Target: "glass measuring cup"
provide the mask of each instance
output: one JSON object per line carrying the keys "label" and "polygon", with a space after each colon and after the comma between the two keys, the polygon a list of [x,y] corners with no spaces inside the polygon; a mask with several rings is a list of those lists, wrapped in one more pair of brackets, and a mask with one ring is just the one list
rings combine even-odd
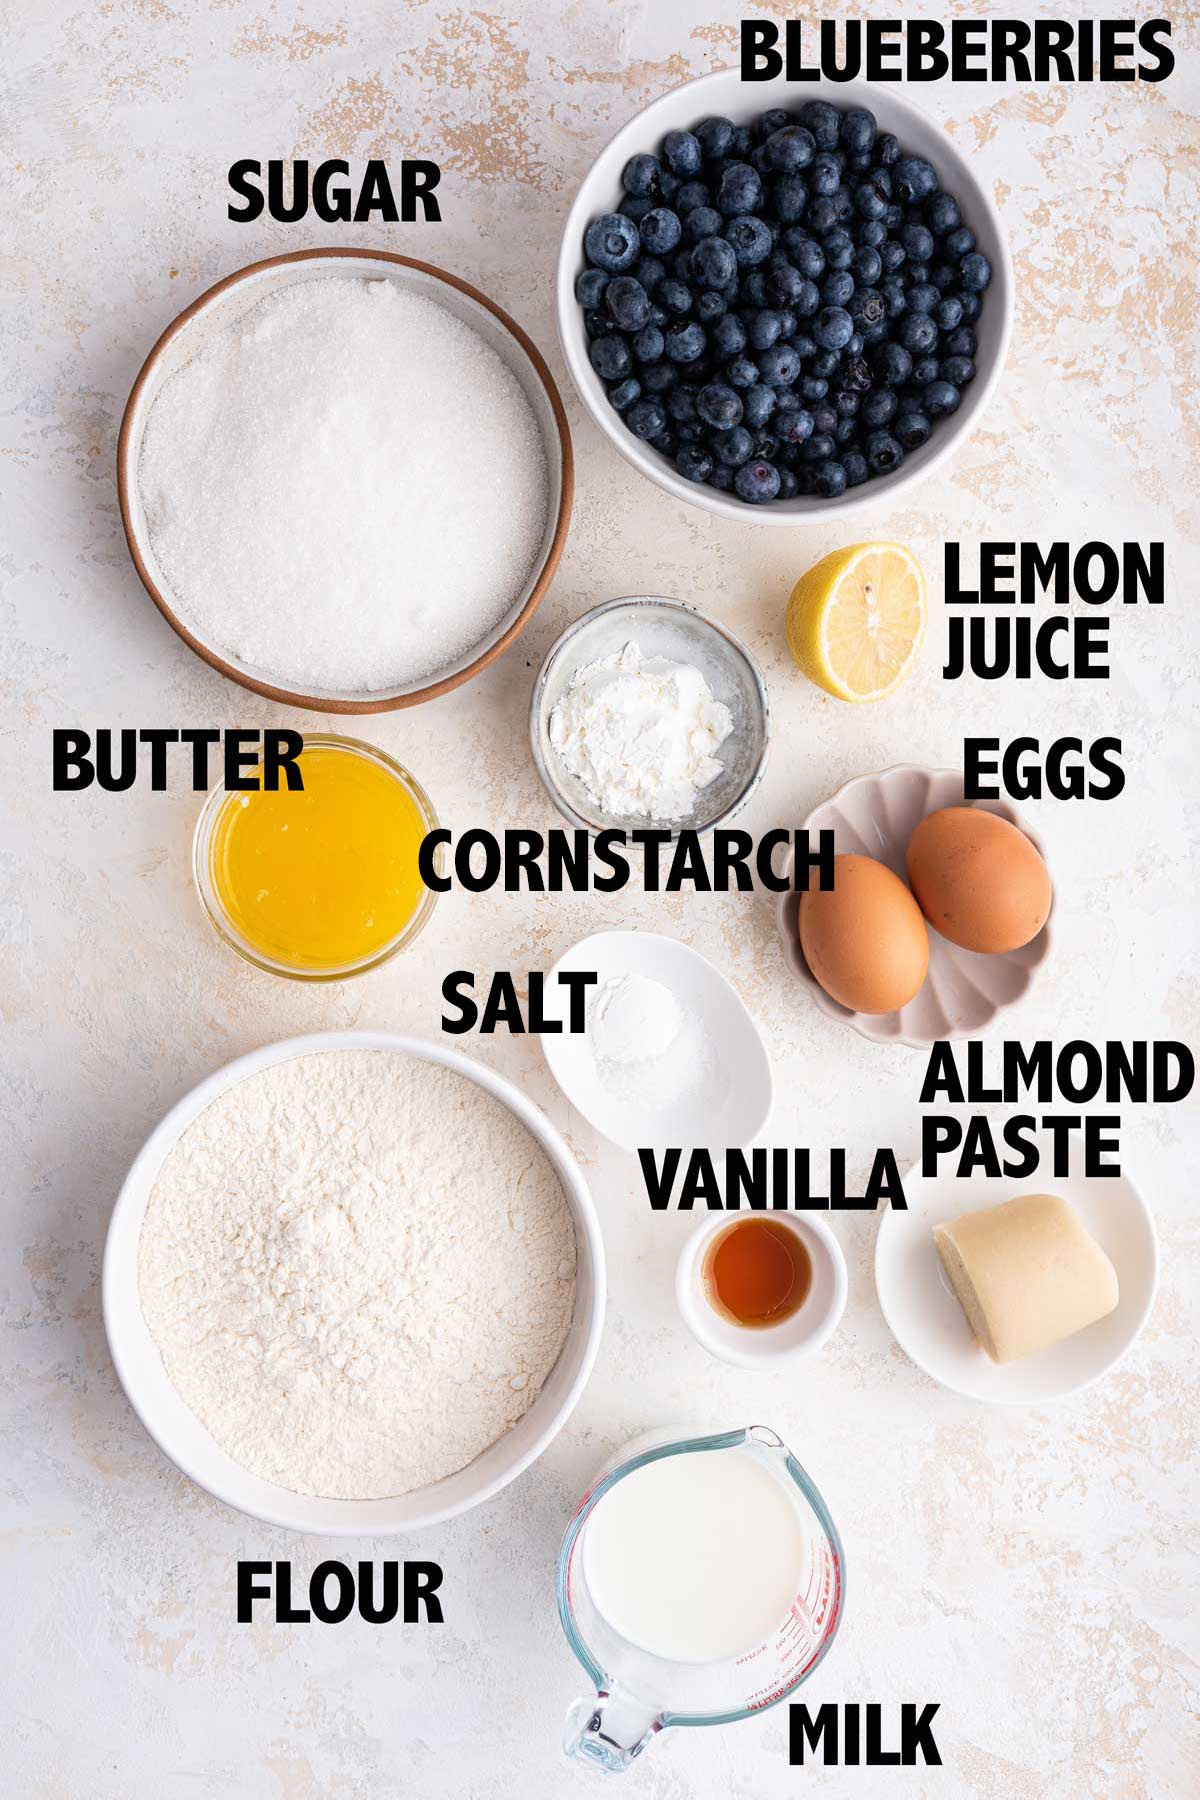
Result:
{"label": "glass measuring cup", "polygon": [[[846,1593],[844,1551],[822,1498],[799,1463],[773,1429],[757,1425],[709,1436],[681,1436],[673,1429],[646,1433],[611,1460],[584,1496],[566,1530],[557,1565],[558,1610],[567,1641],[595,1687],[595,1695],[577,1700],[567,1716],[565,1752],[608,1772],[623,1772],[665,1727],[731,1724],[777,1703],[799,1686],[825,1656],[836,1633]],[[786,1492],[801,1526],[805,1549],[802,1572],[791,1604],[768,1639],[732,1659],[688,1664],[666,1660],[626,1640],[601,1614],[588,1587],[581,1538],[594,1507],[619,1482],[650,1461],[689,1454],[752,1457]]]}

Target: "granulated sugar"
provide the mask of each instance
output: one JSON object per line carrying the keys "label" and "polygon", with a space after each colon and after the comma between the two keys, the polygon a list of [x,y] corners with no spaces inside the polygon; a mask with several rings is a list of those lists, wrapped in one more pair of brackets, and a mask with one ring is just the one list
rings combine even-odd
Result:
{"label": "granulated sugar", "polygon": [[440,305],[386,280],[332,278],[307,281],[272,294],[215,337],[163,386],[148,415],[138,474],[151,542],[179,617],[203,642],[287,686],[300,689],[375,691],[421,682],[450,668],[499,626],[532,574],[547,523],[549,488],[545,450],[532,408],[514,374],[478,334]]}

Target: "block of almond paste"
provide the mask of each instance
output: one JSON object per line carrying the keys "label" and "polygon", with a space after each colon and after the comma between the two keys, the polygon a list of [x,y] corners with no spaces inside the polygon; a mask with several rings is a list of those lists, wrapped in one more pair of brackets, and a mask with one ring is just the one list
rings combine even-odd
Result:
{"label": "block of almond paste", "polygon": [[1014,1361],[1059,1342],[1108,1315],[1119,1304],[1118,1280],[1111,1261],[1084,1228],[1070,1203],[1053,1195],[1031,1194],[979,1211],[970,1212],[933,1229],[938,1255],[978,1342],[995,1363]]}

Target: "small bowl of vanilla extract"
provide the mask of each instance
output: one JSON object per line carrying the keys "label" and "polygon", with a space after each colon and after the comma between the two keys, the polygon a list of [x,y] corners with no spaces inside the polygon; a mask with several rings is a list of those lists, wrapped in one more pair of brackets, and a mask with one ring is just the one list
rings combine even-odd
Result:
{"label": "small bowl of vanilla extract", "polygon": [[677,1269],[676,1296],[681,1315],[696,1340],[714,1356],[735,1366],[752,1367],[811,1354],[821,1348],[836,1330],[845,1307],[848,1285],[844,1255],[830,1227],[819,1216],[758,1211],[718,1216],[703,1223],[685,1244]]}

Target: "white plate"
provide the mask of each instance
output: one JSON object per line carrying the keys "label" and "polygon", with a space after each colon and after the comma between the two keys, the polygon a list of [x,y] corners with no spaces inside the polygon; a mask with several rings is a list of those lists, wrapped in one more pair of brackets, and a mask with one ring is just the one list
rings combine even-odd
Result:
{"label": "white plate", "polygon": [[[788,964],[827,1016],[845,1022],[869,1040],[917,1047],[978,1034],[1028,991],[1036,971],[1050,953],[1052,916],[1029,944],[1003,955],[978,954],[955,945],[929,926],[929,968],[922,987],[905,1008],[878,1016],[851,1011],[826,994],[810,973],[800,946],[798,927],[799,895],[790,888],[779,896],[775,919]],[[962,772],[904,764],[851,780],[810,814],[803,827],[807,831],[833,830],[835,854],[859,853],[883,862],[908,885],[905,860],[908,841],[919,822],[931,812],[952,806],[975,805],[1017,826],[1047,862],[1044,844],[1008,800],[966,802]],[[783,867],[790,877],[792,862],[790,853]]]}
{"label": "white plate", "polygon": [[567,1098],[599,1133],[631,1152],[643,1147],[722,1150],[747,1146],[767,1123],[773,1099],[773,1079],[768,1056],[753,1018],[728,980],[698,952],[672,938],[644,931],[609,931],[584,938],[561,958],[546,981],[545,1015],[567,1021],[568,995],[555,978],[559,971],[594,970],[600,984],[634,972],[670,988],[682,1009],[698,1023],[711,1048],[710,1062],[700,1082],[672,1104],[639,1105],[613,1095],[600,1080],[586,1033],[542,1034],[540,1041],[550,1070]]}
{"label": "white plate", "polygon": [[[586,1184],[564,1141],[539,1111],[514,1086],[484,1066],[438,1044],[386,1033],[361,1031],[314,1034],[277,1043],[243,1056],[207,1078],[175,1105],[149,1137],[126,1178],[110,1221],[104,1257],[102,1288],[104,1321],[113,1362],[131,1405],[160,1448],[181,1471],[220,1500],[270,1524],[302,1532],[336,1536],[383,1536],[443,1522],[494,1496],[540,1455],[568,1419],[592,1369],[602,1329],[605,1299],[604,1257],[599,1225]],[[299,1494],[245,1470],[220,1447],[171,1383],[142,1313],[138,1290],[138,1245],[148,1199],[166,1158],[190,1122],[222,1092],[262,1069],[304,1054],[373,1048],[408,1055],[451,1068],[508,1107],[542,1147],[558,1174],[575,1223],[578,1263],[575,1314],[560,1356],[532,1407],[513,1428],[457,1474],[403,1496],[369,1500],[333,1499]]]}
{"label": "white plate", "polygon": [[[903,1179],[908,1212],[888,1210],[881,1217],[875,1248],[875,1285],[886,1321],[906,1355],[937,1382],[966,1397],[996,1403],[1036,1403],[1062,1398],[1093,1382],[1110,1369],[1134,1342],[1150,1312],[1158,1280],[1157,1239],[1148,1207],[1129,1177],[1087,1177],[1075,1153],[1068,1178],[1055,1177],[1049,1139],[1038,1137],[1040,1169],[1027,1178],[941,1175],[923,1178],[917,1165]],[[996,1365],[977,1344],[942,1269],[932,1236],[933,1225],[1030,1193],[1053,1193],[1071,1202],[1082,1223],[1113,1262],[1121,1295],[1114,1313],[1058,1344],[1011,1364]]]}

